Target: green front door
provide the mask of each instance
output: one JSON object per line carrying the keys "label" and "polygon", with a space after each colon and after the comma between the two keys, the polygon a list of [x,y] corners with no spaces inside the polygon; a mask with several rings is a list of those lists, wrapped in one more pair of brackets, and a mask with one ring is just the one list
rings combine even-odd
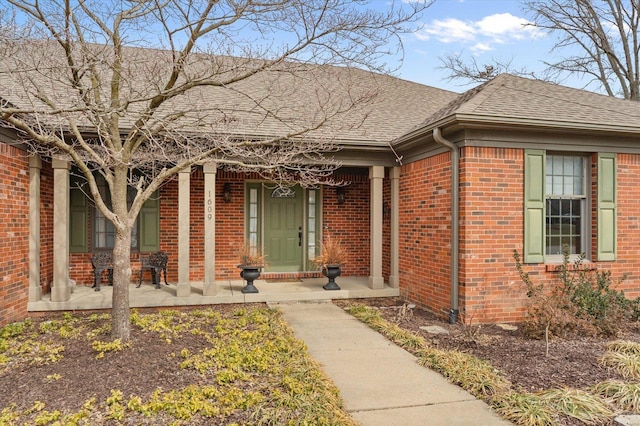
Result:
{"label": "green front door", "polygon": [[267,256],[266,260],[268,265],[267,270],[277,272],[285,272],[302,271],[303,264],[303,190],[298,186],[290,188],[279,188],[273,189],[264,187],[264,251]]}

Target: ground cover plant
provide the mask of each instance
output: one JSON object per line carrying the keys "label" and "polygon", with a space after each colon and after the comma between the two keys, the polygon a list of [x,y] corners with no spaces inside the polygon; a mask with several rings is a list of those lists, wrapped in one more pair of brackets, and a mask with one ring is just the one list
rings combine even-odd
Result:
{"label": "ground cover plant", "polygon": [[27,320],[0,328],[0,410],[0,425],[96,425],[186,424],[193,425],[281,425],[292,424],[349,425],[354,423],[342,409],[338,391],[309,356],[303,343],[295,339],[277,311],[260,304],[250,305],[224,305],[180,311],[166,310],[150,313],[132,312],[132,339],[126,343],[110,339],[111,320],[109,313],[87,314],[65,314]]}
{"label": "ground cover plant", "polygon": [[[618,413],[640,413],[640,329],[637,322],[630,321],[618,328],[616,338],[601,334],[584,335],[566,333],[563,338],[554,336],[548,345],[544,339],[532,339],[520,324],[518,328],[499,325],[477,325],[461,322],[453,325],[425,310],[407,303],[398,298],[352,300],[334,302],[397,344],[416,355],[421,364],[438,372],[476,396],[486,401],[503,417],[518,425],[572,425],[613,424],[613,419]],[[426,327],[438,326],[443,333],[433,334]]]}
{"label": "ground cover plant", "polygon": [[[132,313],[132,339],[126,343],[111,339],[109,314],[56,314],[9,325],[0,331],[0,424],[15,425],[135,424],[282,425],[347,425],[355,423],[342,409],[338,391],[308,356],[303,343],[295,339],[278,312],[260,304],[220,305],[199,309]],[[549,300],[549,293],[537,293],[553,306],[576,302],[581,309],[568,309],[577,319],[532,307],[526,320],[516,328],[497,325],[476,325],[468,317],[453,325],[427,311],[396,298],[334,301],[340,306],[417,357],[422,366],[433,369],[491,405],[501,415],[518,425],[557,425],[612,424],[615,414],[640,413],[640,336],[636,302],[624,302],[604,273],[597,272],[595,282],[573,266],[563,279],[564,290],[556,292],[560,300]],[[601,321],[603,313],[616,315],[616,322]],[[437,325],[445,333],[433,334],[424,327]],[[589,312],[595,325],[585,324]]]}

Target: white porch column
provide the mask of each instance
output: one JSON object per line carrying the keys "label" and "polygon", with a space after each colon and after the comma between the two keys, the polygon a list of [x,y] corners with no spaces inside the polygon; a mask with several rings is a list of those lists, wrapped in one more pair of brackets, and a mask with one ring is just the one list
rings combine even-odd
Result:
{"label": "white porch column", "polygon": [[383,220],[383,189],[384,167],[380,166],[372,166],[369,173],[370,183],[370,240],[371,244],[370,249],[370,274],[368,284],[371,289],[381,289],[385,286],[382,274]]}
{"label": "white porch column", "polygon": [[389,284],[391,288],[399,288],[399,187],[400,167],[394,167],[390,169],[390,180],[391,184],[390,193],[391,214],[390,219],[390,271]]}
{"label": "white porch column", "polygon": [[189,272],[190,268],[190,200],[190,168],[179,173],[178,182],[178,274],[177,297],[186,297],[190,295],[191,291],[190,276]]}
{"label": "white porch column", "polygon": [[40,183],[42,163],[41,159],[34,155],[29,158],[29,261],[29,302],[41,301],[42,291],[40,284],[40,250],[41,246],[40,241]]}
{"label": "white porch column", "polygon": [[204,226],[204,273],[203,296],[215,296],[217,292],[215,270],[215,220],[216,194],[215,190],[217,165],[214,163],[206,163],[203,168],[204,174],[205,211]]}
{"label": "white porch column", "polygon": [[57,302],[68,301],[70,298],[70,288],[68,284],[69,272],[69,179],[70,162],[54,158],[52,161],[54,179],[53,210],[53,279],[51,293],[51,302]]}

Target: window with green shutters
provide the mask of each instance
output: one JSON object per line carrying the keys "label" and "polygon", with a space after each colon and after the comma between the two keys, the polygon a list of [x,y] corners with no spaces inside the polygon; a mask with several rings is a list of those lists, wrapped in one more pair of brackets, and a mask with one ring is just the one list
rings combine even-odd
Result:
{"label": "window with green shutters", "polygon": [[[564,153],[548,153],[542,150],[525,150],[524,261],[528,263],[556,262],[561,261],[564,247],[568,247],[570,255],[587,254],[591,246],[590,233],[590,214],[589,201],[591,190],[589,183],[589,157]],[[616,155],[611,153],[600,153],[596,164],[598,172],[597,184],[597,251],[593,260],[614,260],[616,256]]]}
{"label": "window with green shutters", "polygon": [[[75,253],[88,252],[90,248],[94,250],[108,250],[113,248],[115,237],[114,227],[94,205],[90,203],[85,193],[79,186],[77,181],[72,180],[70,191],[70,227],[69,244],[70,252]],[[157,193],[144,203],[133,229],[131,246],[134,250],[144,252],[159,251],[159,202]],[[106,202],[110,203],[106,188],[106,184],[102,178],[98,177],[98,186]],[[91,234],[89,239],[88,226],[90,216],[92,219]],[[133,197],[133,192],[130,192],[129,197]]]}

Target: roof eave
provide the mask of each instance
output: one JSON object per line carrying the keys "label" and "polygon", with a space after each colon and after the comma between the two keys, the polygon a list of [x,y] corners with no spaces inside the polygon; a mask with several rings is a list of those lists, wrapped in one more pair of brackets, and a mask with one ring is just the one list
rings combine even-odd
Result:
{"label": "roof eave", "polygon": [[[489,127],[493,128],[497,127],[526,128],[538,130],[561,130],[569,132],[595,132],[611,133],[631,135],[640,135],[640,126],[623,126],[611,124],[592,123],[572,121],[546,120],[512,117],[504,117],[473,115],[456,114],[455,120],[460,127]],[[429,130],[441,126],[438,122],[428,126]]]}
{"label": "roof eave", "polygon": [[538,131],[555,131],[560,130],[572,133],[588,132],[590,133],[597,132],[609,134],[613,133],[623,135],[640,135],[640,127],[634,126],[623,126],[607,124],[565,121],[532,119],[516,117],[494,116],[471,114],[462,114],[456,113],[419,127],[404,135],[393,140],[390,144],[396,149],[410,146],[425,137],[431,137],[434,128],[503,128],[507,127],[520,129],[527,128]]}

